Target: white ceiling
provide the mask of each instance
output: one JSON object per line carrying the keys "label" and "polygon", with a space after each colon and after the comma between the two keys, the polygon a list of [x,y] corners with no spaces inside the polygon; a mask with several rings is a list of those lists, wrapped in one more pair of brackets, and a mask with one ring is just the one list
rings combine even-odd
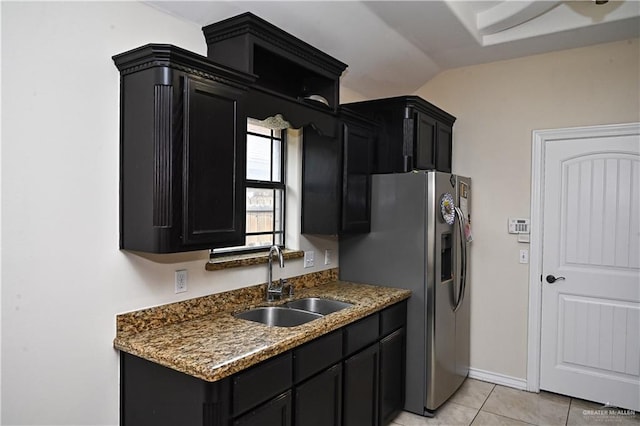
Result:
{"label": "white ceiling", "polygon": [[249,11],[349,65],[341,80],[344,86],[369,98],[385,97],[412,93],[441,71],[457,67],[631,38],[640,37],[640,0],[612,1],[601,6],[590,0],[571,1],[539,0],[475,1],[433,0],[429,1],[144,1],[148,5],[202,26]]}

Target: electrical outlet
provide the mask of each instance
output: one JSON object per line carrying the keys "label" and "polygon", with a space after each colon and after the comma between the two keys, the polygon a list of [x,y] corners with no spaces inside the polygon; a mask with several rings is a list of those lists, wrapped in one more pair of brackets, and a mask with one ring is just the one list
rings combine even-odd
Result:
{"label": "electrical outlet", "polygon": [[188,270],[185,269],[181,270],[176,270],[175,273],[175,294],[185,292],[187,291],[187,271]]}
{"label": "electrical outlet", "polygon": [[519,253],[519,263],[524,264],[530,263],[529,262],[529,254],[527,249],[521,249]]}
{"label": "electrical outlet", "polygon": [[325,252],[324,264],[327,265],[331,264],[332,262],[333,253],[332,250],[326,249]]}
{"label": "electrical outlet", "polygon": [[309,268],[314,266],[314,252],[312,251],[305,251],[304,254],[304,268]]}

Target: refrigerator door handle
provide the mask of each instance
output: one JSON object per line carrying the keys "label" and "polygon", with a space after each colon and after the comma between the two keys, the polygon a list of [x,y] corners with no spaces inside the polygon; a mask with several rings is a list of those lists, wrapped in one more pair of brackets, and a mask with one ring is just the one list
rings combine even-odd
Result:
{"label": "refrigerator door handle", "polygon": [[464,233],[464,216],[460,208],[456,206],[455,209],[456,215],[455,215],[458,221],[458,225],[460,237],[460,243],[461,263],[459,285],[458,299],[455,304],[454,311],[455,313],[460,307],[464,299],[466,284],[467,262],[467,246]]}

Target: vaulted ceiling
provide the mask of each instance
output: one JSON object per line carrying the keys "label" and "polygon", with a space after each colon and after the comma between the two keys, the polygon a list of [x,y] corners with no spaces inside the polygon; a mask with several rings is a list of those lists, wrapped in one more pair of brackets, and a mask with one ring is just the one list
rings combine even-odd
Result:
{"label": "vaulted ceiling", "polygon": [[591,0],[577,1],[531,0],[483,1],[434,0],[430,1],[145,1],[149,6],[203,26],[245,12],[251,12],[349,65],[341,80],[344,86],[369,98],[383,97],[412,93],[441,71],[457,67],[631,38],[640,37],[640,2],[636,0],[615,1],[599,4]]}

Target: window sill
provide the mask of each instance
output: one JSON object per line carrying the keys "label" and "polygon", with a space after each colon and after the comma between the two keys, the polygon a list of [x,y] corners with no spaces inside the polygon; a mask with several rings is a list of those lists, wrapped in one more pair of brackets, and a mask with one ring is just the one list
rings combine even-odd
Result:
{"label": "window sill", "polygon": [[[207,262],[204,269],[208,271],[213,271],[238,267],[262,264],[268,263],[268,253],[264,252],[259,253],[233,254],[216,258]],[[301,258],[304,256],[304,251],[298,250],[291,250],[285,249],[283,252],[283,256],[285,260]]]}

